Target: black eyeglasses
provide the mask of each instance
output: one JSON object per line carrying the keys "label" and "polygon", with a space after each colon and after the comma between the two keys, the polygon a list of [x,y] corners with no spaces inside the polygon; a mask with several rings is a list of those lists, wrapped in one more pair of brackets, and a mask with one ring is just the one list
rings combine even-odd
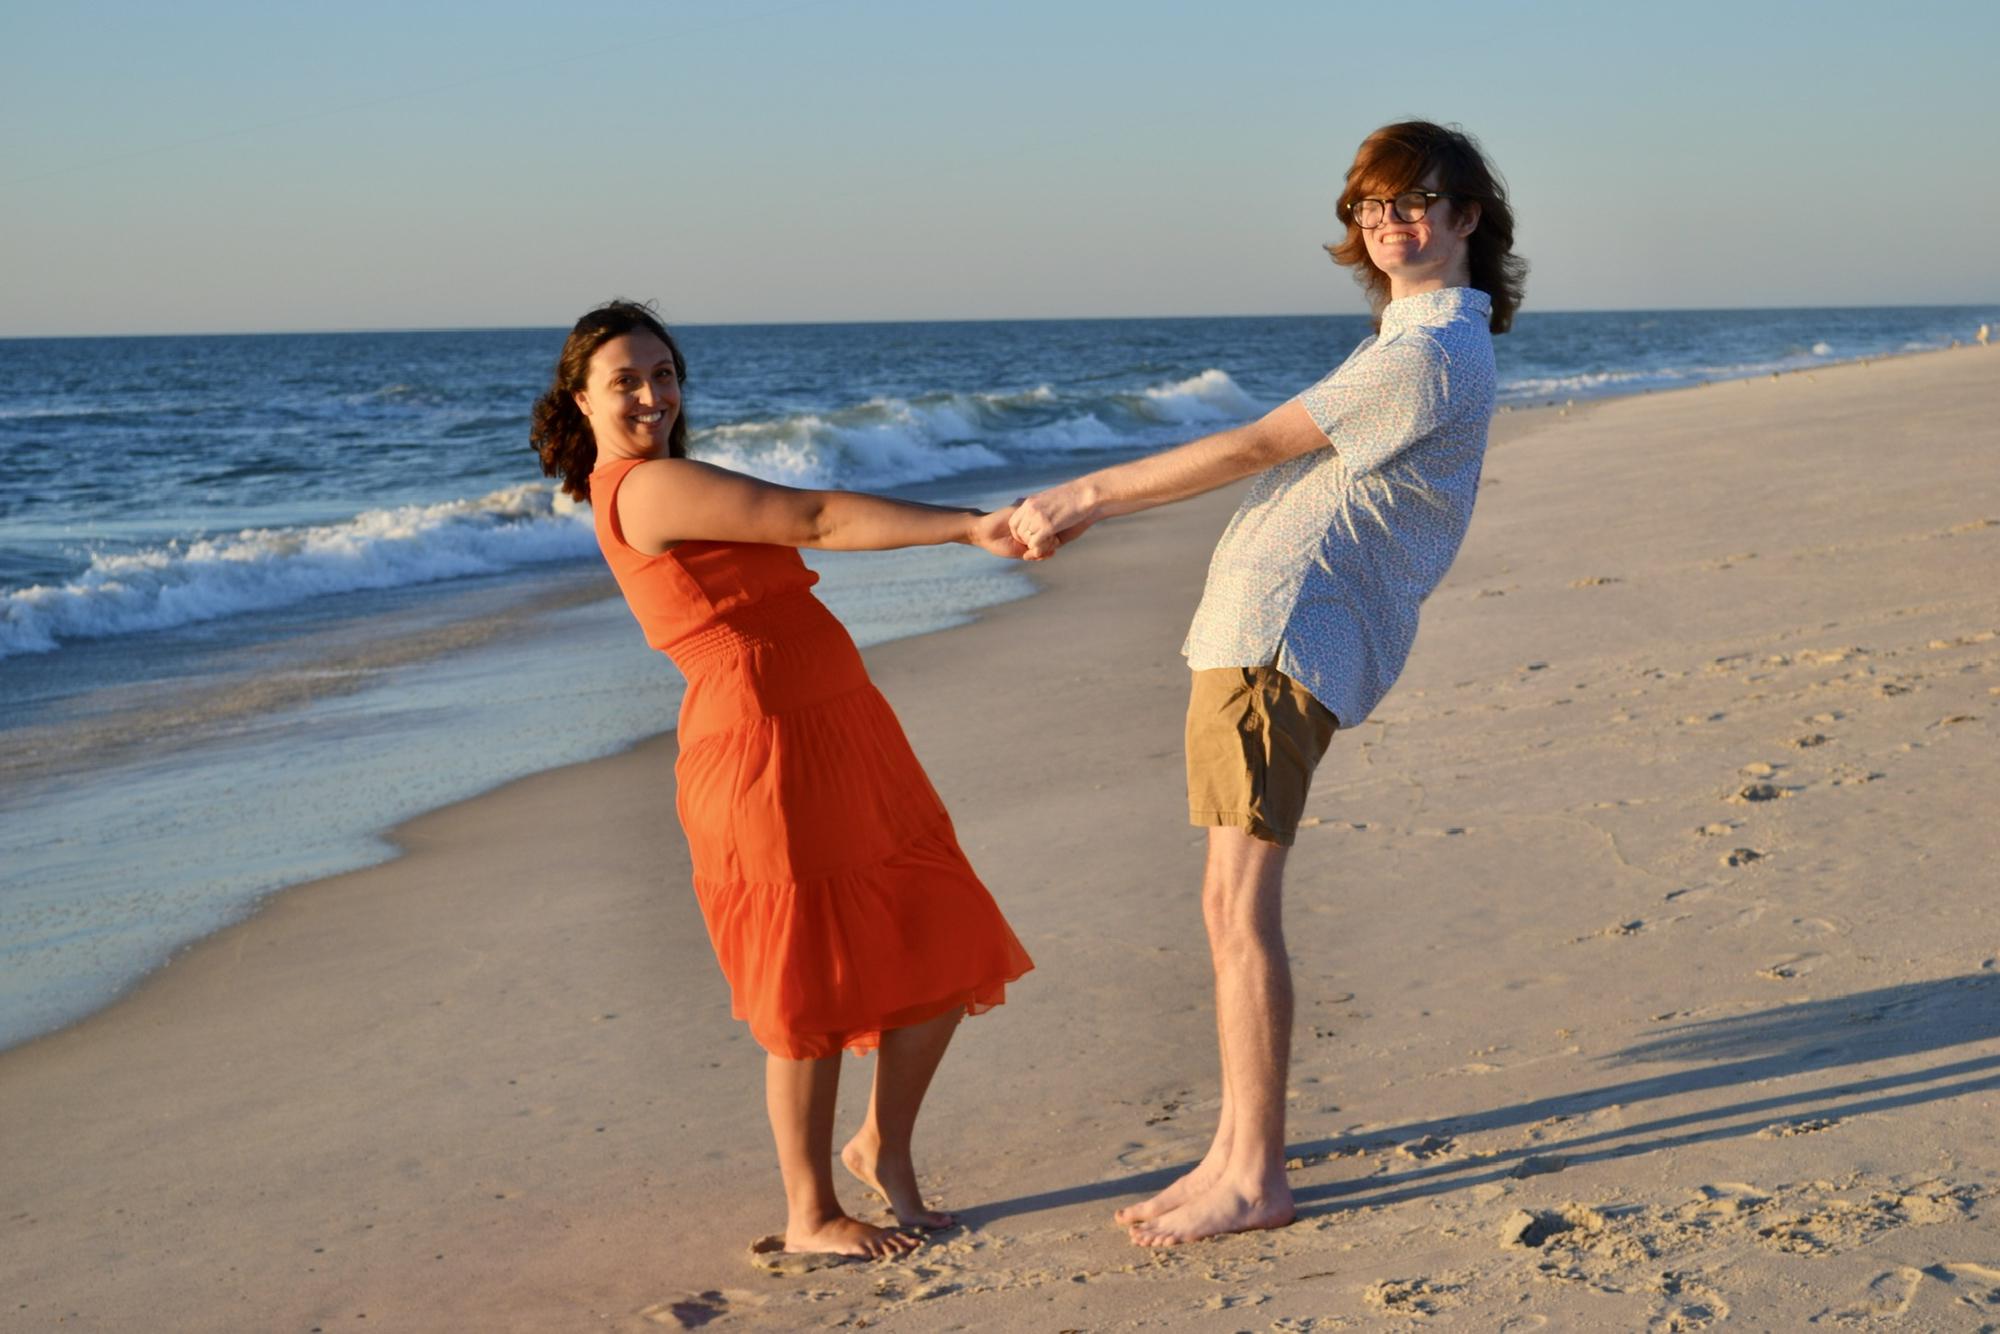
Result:
{"label": "black eyeglasses", "polygon": [[1460,196],[1446,192],[1411,190],[1399,194],[1392,199],[1364,198],[1355,200],[1346,206],[1346,210],[1356,225],[1363,229],[1375,229],[1385,222],[1385,209],[1391,210],[1396,220],[1405,223],[1415,223],[1424,220],[1431,200],[1455,199]]}

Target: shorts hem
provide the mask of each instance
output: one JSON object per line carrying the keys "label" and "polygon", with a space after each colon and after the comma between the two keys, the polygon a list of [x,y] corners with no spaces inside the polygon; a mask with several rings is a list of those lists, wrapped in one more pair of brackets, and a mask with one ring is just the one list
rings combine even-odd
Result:
{"label": "shorts hem", "polygon": [[1189,813],[1189,824],[1203,827],[1231,827],[1240,828],[1259,840],[1284,847],[1293,846],[1296,838],[1296,829],[1288,832],[1279,830],[1256,816],[1238,811],[1191,809]]}

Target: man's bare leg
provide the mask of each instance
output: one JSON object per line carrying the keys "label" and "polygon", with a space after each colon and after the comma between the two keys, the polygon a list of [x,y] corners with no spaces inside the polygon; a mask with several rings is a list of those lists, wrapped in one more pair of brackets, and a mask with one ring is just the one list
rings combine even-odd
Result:
{"label": "man's bare leg", "polygon": [[[1118,1223],[1129,1226],[1156,1218],[1203,1194],[1219,1180],[1230,1155],[1233,1127],[1233,1114],[1226,1032],[1218,1009],[1218,1044],[1222,1091],[1218,1125],[1210,1145],[1200,1163],[1156,1195],[1140,1203],[1118,1210],[1114,1216]],[[1212,960],[1220,956],[1223,938],[1220,896],[1208,894],[1204,888],[1202,906]],[[1210,838],[1204,874],[1204,883],[1217,874],[1216,859],[1220,854],[1216,840]]]}
{"label": "man's bare leg", "polygon": [[908,1233],[871,1226],[847,1216],[835,1196],[831,1168],[831,1143],[841,1059],[838,1055],[814,1060],[790,1060],[773,1055],[767,1056],[767,1105],[787,1197],[786,1252],[829,1253],[873,1257],[906,1253],[922,1243]]}
{"label": "man's bare leg", "polygon": [[1291,979],[1282,928],[1282,879],[1286,849],[1230,827],[1211,827],[1209,867],[1204,886],[1204,913],[1214,917],[1214,953],[1218,1020],[1231,1114],[1229,1150],[1218,1178],[1201,1194],[1131,1229],[1132,1240],[1141,1245],[1170,1245],[1225,1233],[1284,1226],[1296,1215],[1285,1171],[1285,1108],[1293,1007]]}
{"label": "man's bare leg", "polygon": [[842,1151],[842,1162],[855,1177],[888,1201],[899,1223],[906,1227],[940,1228],[954,1225],[953,1216],[926,1208],[919,1189],[912,1154],[913,1128],[929,1085],[964,1013],[956,1009],[924,1023],[886,1032],[881,1037],[867,1118]]}

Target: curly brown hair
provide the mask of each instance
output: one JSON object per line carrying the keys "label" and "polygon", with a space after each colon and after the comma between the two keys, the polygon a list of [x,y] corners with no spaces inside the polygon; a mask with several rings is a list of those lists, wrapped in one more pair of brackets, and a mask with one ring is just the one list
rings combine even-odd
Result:
{"label": "curly brown hair", "polygon": [[1378,314],[1389,299],[1389,278],[1369,259],[1362,230],[1353,220],[1350,209],[1355,201],[1367,195],[1390,196],[1414,188],[1435,172],[1435,189],[1480,206],[1479,222],[1466,243],[1471,285],[1491,298],[1490,331],[1506,333],[1523,298],[1528,260],[1513,254],[1515,224],[1504,181],[1488,163],[1475,140],[1461,129],[1423,121],[1407,121],[1384,126],[1363,140],[1348,171],[1338,210],[1348,225],[1344,240],[1325,246],[1337,264],[1351,268]]}
{"label": "curly brown hair", "polygon": [[[540,458],[545,475],[561,478],[561,490],[578,500],[589,500],[589,477],[596,464],[597,447],[589,423],[575,403],[574,396],[585,389],[591,357],[605,343],[636,330],[651,332],[667,346],[673,359],[677,380],[686,385],[686,363],[681,350],[651,305],[615,299],[588,312],[575,323],[557,360],[550,388],[537,399],[532,408],[530,443]],[[686,458],[688,430],[684,411],[678,414],[668,434],[667,455],[676,458]]]}

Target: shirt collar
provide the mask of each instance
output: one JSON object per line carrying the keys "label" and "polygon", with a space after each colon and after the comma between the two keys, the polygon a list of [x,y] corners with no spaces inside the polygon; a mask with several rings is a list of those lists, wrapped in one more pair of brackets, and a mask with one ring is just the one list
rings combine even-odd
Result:
{"label": "shirt collar", "polygon": [[1492,307],[1490,295],[1480,290],[1468,287],[1451,287],[1397,299],[1387,304],[1381,312],[1381,329],[1384,334],[1409,327],[1441,324],[1459,316],[1477,316],[1483,324],[1490,316]]}

